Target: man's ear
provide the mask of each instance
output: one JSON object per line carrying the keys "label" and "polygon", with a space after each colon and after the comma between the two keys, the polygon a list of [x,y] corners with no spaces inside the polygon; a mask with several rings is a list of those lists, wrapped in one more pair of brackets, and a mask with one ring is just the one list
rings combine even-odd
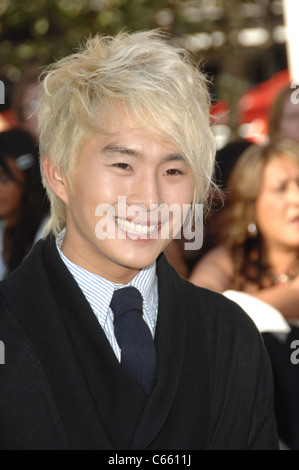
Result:
{"label": "man's ear", "polygon": [[48,156],[47,156],[42,159],[42,164],[45,175],[49,186],[56,196],[62,200],[66,204],[68,204],[68,192],[66,183],[65,179],[52,165]]}

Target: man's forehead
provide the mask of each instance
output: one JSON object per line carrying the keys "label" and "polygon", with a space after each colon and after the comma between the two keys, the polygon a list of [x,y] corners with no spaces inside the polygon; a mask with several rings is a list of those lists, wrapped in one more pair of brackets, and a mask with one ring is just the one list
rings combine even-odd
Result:
{"label": "man's forehead", "polygon": [[97,111],[97,118],[103,135],[109,136],[126,134],[130,132],[136,132],[141,133],[157,141],[167,143],[173,143],[174,139],[164,129],[172,127],[170,121],[160,120],[160,116],[155,115],[151,115],[149,111],[143,107],[139,109],[130,108],[127,104],[121,102],[117,102],[107,109],[102,111]]}

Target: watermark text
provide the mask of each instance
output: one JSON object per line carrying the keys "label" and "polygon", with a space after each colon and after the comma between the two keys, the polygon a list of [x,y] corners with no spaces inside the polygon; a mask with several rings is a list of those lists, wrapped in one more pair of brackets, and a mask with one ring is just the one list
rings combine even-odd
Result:
{"label": "watermark text", "polygon": [[0,104],[5,104],[5,89],[4,82],[0,80]]}
{"label": "watermark text", "polygon": [[0,340],[0,365],[6,364],[5,363],[5,349],[4,342]]}
{"label": "watermark text", "polygon": [[296,365],[299,364],[299,340],[293,340],[290,346],[291,349],[295,349],[294,350],[291,354],[290,359],[292,364]]}
{"label": "watermark text", "polygon": [[129,238],[134,240],[177,239],[183,238],[185,241],[184,246],[185,250],[195,250],[202,247],[203,237],[203,204],[195,204],[193,208],[191,204],[152,204],[147,208],[142,204],[134,204],[128,205],[125,196],[119,196],[116,205],[104,204],[100,204],[96,207],[95,216],[100,217],[95,227],[95,233],[98,239],[102,240],[107,239],[124,239]]}

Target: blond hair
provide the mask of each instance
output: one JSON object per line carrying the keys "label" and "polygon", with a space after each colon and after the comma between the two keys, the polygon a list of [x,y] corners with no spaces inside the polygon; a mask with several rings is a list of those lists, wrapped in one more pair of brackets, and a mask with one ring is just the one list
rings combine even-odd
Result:
{"label": "blond hair", "polygon": [[[40,132],[40,148],[41,160],[47,156],[54,167],[66,177],[71,185],[77,159],[83,144],[90,135],[97,134],[105,134],[105,116],[114,112],[116,102],[120,103],[150,132],[167,136],[178,145],[194,174],[195,188],[193,203],[207,203],[210,194],[215,154],[215,142],[210,126],[210,100],[207,81],[204,75],[192,62],[186,51],[171,44],[160,31],[155,30],[129,34],[122,32],[114,37],[96,36],[87,40],[85,44],[75,53],[50,66],[43,74],[43,92],[38,105],[38,116]],[[51,203],[51,219],[48,228],[56,234],[65,226],[65,204],[50,190],[42,168],[42,178]]]}

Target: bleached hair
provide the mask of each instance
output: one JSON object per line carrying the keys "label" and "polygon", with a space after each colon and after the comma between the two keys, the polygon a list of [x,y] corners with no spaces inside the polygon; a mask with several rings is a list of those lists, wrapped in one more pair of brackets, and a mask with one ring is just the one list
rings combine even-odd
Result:
{"label": "bleached hair", "polygon": [[[40,135],[40,150],[41,160],[47,156],[55,169],[65,176],[71,185],[77,159],[83,144],[88,137],[97,134],[105,134],[105,116],[115,111],[115,103],[120,103],[150,132],[168,136],[170,141],[177,144],[194,174],[195,188],[193,203],[207,203],[212,185],[212,178],[215,154],[215,143],[210,124],[210,101],[207,78],[192,61],[187,51],[174,45],[161,31],[154,30],[131,33],[122,32],[113,37],[98,35],[87,40],[77,52],[62,59],[47,68],[42,75],[43,91],[38,104],[38,116]],[[51,202],[51,218],[47,230],[57,234],[65,225],[65,205],[49,188],[42,168],[43,182]]]}

